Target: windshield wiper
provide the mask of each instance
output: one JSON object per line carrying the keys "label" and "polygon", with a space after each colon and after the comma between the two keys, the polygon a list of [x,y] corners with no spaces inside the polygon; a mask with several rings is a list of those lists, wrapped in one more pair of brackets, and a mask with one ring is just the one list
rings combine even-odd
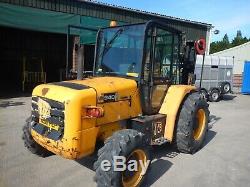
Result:
{"label": "windshield wiper", "polygon": [[121,28],[116,31],[116,32],[109,41],[107,44],[106,42],[102,51],[99,56],[100,59],[100,56],[102,60],[101,61],[103,60],[103,57],[108,51],[111,47],[116,38],[124,31],[124,28]]}

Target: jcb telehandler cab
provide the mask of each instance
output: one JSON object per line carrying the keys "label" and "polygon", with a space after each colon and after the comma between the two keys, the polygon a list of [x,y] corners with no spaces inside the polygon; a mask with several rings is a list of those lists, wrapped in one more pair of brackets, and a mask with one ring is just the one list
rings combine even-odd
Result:
{"label": "jcb telehandler cab", "polygon": [[[202,99],[194,86],[188,84],[194,69],[194,60],[191,60],[195,55],[193,42],[183,43],[183,34],[179,31],[157,21],[151,21],[141,24],[136,24],[100,29],[97,38],[95,61],[93,76],[80,80],[65,81],[39,85],[32,92],[32,107],[31,116],[24,127],[23,137],[25,145],[31,152],[41,156],[46,156],[52,152],[69,159],[78,159],[93,153],[97,142],[104,142],[104,146],[98,151],[98,159],[93,166],[96,172],[95,180],[99,186],[139,186],[142,182],[146,175],[141,164],[148,167],[147,162],[150,158],[150,147],[163,144],[167,142],[175,144],[180,152],[193,153],[201,147],[207,131],[209,112],[207,102]],[[137,170],[114,171],[115,167],[114,157],[123,155],[127,163],[138,162]],[[104,160],[110,163],[110,169],[103,169],[102,165]]]}

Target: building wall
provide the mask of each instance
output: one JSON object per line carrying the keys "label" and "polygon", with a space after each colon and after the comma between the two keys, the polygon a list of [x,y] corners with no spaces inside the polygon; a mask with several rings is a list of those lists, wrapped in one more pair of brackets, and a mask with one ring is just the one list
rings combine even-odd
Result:
{"label": "building wall", "polygon": [[[44,68],[48,70],[48,81],[58,81],[59,77],[61,81],[65,71],[66,57],[66,35],[68,31],[68,26],[72,25],[98,29],[99,28],[109,26],[110,20],[116,20],[120,25],[124,24],[145,22],[149,20],[156,19],[161,21],[176,29],[183,31],[186,35],[186,40],[197,40],[201,38],[207,38],[211,25],[209,24],[176,18],[164,15],[153,13],[111,5],[105,5],[101,3],[95,3],[85,0],[54,0],[0,0],[0,27],[11,30],[17,35],[19,29],[23,34],[28,36],[31,31],[33,36],[37,33],[56,37],[59,33],[60,37],[60,41],[55,42],[38,51],[44,53],[36,55],[44,58],[47,66]],[[8,60],[13,56],[16,58],[13,63],[18,64],[24,55],[24,52],[32,57],[34,56],[32,51],[47,42],[39,35],[36,39],[41,39],[41,44],[34,42],[30,45],[31,51],[25,51],[21,53],[22,48],[16,50],[21,55],[8,55],[5,65],[8,66]],[[86,70],[92,70],[94,53],[94,45],[85,46],[84,57],[86,61],[85,66]],[[94,38],[89,42],[80,42],[86,44],[95,44],[96,31],[86,31],[82,32],[71,30],[71,36],[76,36],[81,35],[80,40],[83,38]],[[75,51],[73,51],[73,38],[70,37],[69,61],[70,69],[76,70],[77,56]],[[59,54],[52,52],[51,46],[57,46],[59,44],[61,49]],[[13,81],[20,80],[21,74],[21,67],[15,71],[20,74],[19,76],[13,76]],[[4,41],[2,45],[4,49],[8,44],[6,37],[2,37]],[[52,58],[45,58],[45,55],[54,57]],[[5,53],[9,54],[10,52],[7,48]],[[20,41],[15,41],[18,45],[20,45]],[[1,61],[5,56],[2,55]],[[51,61],[54,58],[59,58]],[[64,43],[60,45],[59,42]],[[82,37],[83,35],[87,37]]]}
{"label": "building wall", "polygon": [[85,1],[76,0],[72,1],[66,0],[55,1],[47,0],[0,0],[2,2],[22,6],[48,10],[67,13],[71,14],[75,14],[83,16],[88,16],[102,19],[111,20],[115,20],[126,23],[135,23],[144,22],[148,20],[154,19],[158,19],[164,22],[177,29],[181,30],[186,33],[188,40],[196,40],[202,38],[207,38],[207,31],[211,29],[211,25],[209,24],[176,18],[143,11],[136,10],[125,8],[121,8],[113,6],[108,6],[103,4],[99,4],[91,2]]}
{"label": "building wall", "polygon": [[242,73],[244,69],[244,63],[246,60],[250,60],[250,42],[247,42],[247,43],[222,51],[212,54],[210,55],[219,56],[227,56],[231,57],[234,56],[234,74],[242,74]]}

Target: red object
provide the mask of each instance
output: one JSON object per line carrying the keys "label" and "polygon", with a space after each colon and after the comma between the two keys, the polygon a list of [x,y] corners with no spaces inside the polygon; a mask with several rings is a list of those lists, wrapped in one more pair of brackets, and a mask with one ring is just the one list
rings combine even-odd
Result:
{"label": "red object", "polygon": [[92,118],[98,118],[103,116],[103,109],[99,107],[90,107],[92,108],[87,108],[86,112],[86,116]]}
{"label": "red object", "polygon": [[195,49],[197,54],[203,55],[205,53],[206,47],[206,43],[205,39],[200,39],[196,41],[195,44]]}

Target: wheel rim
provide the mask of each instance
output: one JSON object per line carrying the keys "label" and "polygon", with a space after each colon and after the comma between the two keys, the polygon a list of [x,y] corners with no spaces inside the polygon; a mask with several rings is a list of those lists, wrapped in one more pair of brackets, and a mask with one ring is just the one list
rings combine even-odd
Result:
{"label": "wheel rim", "polygon": [[140,149],[135,149],[127,158],[127,163],[131,160],[136,160],[138,168],[138,170],[136,171],[127,171],[127,170],[122,173],[122,183],[124,187],[135,187],[139,185],[143,177],[142,167],[141,166],[139,162],[140,159],[143,163],[145,165],[147,161],[147,157],[144,151]]}
{"label": "wheel rim", "polygon": [[193,135],[195,140],[199,140],[201,136],[202,135],[205,128],[206,120],[206,115],[204,109],[199,109],[197,112],[196,116],[197,120],[197,122],[195,123],[197,123],[196,127],[193,132]]}
{"label": "wheel rim", "polygon": [[219,96],[218,95],[217,93],[213,93],[212,96],[213,100],[217,100]]}
{"label": "wheel rim", "polygon": [[204,99],[206,99],[206,95],[205,91],[201,91],[201,97]]}
{"label": "wheel rim", "polygon": [[228,93],[227,92],[229,91],[230,87],[227,83],[225,86],[224,84],[224,92]]}

